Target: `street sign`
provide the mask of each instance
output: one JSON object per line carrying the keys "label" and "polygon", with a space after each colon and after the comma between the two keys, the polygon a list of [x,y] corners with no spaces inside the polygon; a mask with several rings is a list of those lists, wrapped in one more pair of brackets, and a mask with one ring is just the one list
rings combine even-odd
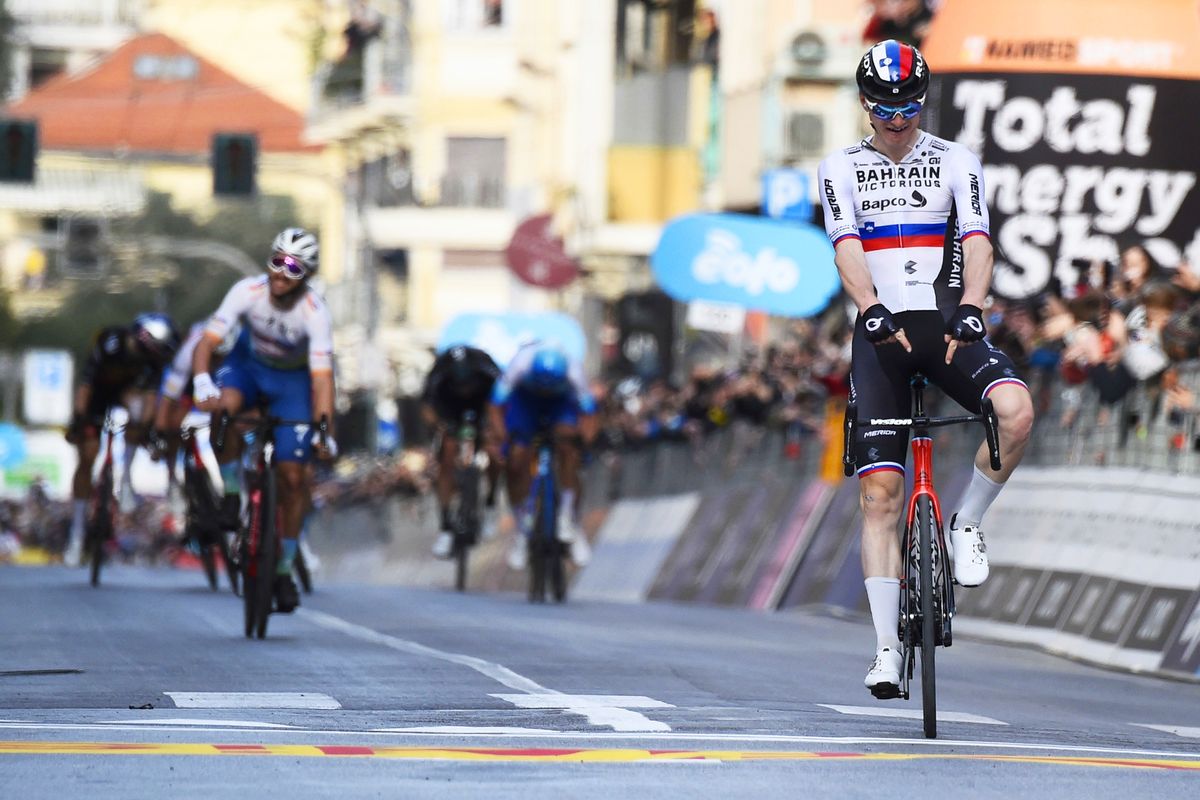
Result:
{"label": "street sign", "polygon": [[763,207],[767,216],[778,219],[793,220],[808,222],[812,219],[813,209],[810,197],[810,184],[808,172],[792,168],[781,168],[766,171],[763,175]]}
{"label": "street sign", "polygon": [[36,425],[65,425],[69,423],[73,412],[73,359],[67,350],[30,350],[25,354],[23,369],[24,396],[23,415],[26,423]]}
{"label": "street sign", "polygon": [[746,310],[740,306],[700,300],[694,300],[688,304],[687,316],[686,320],[688,327],[698,330],[729,334],[736,334],[742,332],[746,317]]}

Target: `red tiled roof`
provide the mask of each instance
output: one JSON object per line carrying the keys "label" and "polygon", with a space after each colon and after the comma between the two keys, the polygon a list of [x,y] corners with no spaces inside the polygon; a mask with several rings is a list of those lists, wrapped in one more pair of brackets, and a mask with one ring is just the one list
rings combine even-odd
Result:
{"label": "red tiled roof", "polygon": [[[7,109],[7,116],[39,120],[39,145],[41,149],[92,150],[127,149],[131,152],[208,153],[214,132],[256,132],[261,152],[290,152],[315,150],[300,141],[304,126],[304,116],[202,58],[168,36],[154,32],[131,39],[83,73],[53,78]],[[177,68],[175,78],[153,74],[164,65]]]}

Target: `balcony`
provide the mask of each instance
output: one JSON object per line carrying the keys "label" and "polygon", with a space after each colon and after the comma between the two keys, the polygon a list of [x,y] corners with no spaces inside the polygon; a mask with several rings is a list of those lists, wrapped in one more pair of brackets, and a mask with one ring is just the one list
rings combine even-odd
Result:
{"label": "balcony", "polygon": [[386,36],[371,41],[359,52],[350,54],[338,61],[323,63],[314,76],[312,98],[305,139],[316,144],[352,139],[371,129],[405,127],[413,112],[411,51],[402,37]]}
{"label": "balcony", "polygon": [[19,25],[96,27],[101,26],[113,26],[132,27],[137,23],[144,5],[144,0],[8,0],[7,9]]}

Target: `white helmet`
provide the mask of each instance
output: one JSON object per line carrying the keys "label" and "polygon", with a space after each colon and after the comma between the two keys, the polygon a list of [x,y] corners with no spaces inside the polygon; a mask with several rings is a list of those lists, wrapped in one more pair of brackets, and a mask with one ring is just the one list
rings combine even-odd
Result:
{"label": "white helmet", "polygon": [[[289,227],[280,232],[275,238],[272,244],[272,257],[277,253],[289,256],[299,262],[305,267],[307,275],[311,276],[317,272],[319,267],[319,245],[316,236],[301,227]],[[273,266],[268,258],[268,267]]]}

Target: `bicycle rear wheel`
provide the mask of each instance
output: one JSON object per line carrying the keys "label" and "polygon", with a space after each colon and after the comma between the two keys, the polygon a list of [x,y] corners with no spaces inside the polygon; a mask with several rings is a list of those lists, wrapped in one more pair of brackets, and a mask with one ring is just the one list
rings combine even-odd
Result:
{"label": "bicycle rear wheel", "polygon": [[921,666],[923,725],[926,738],[937,738],[935,667],[935,656],[938,627],[941,621],[936,618],[935,591],[932,567],[932,552],[936,544],[931,500],[927,495],[917,497],[917,534],[919,545],[919,587],[921,618]]}
{"label": "bicycle rear wheel", "polygon": [[528,562],[530,582],[529,601],[537,604],[545,602],[547,575],[547,536],[545,527],[541,480],[536,480],[534,486],[533,527],[528,540]]}

